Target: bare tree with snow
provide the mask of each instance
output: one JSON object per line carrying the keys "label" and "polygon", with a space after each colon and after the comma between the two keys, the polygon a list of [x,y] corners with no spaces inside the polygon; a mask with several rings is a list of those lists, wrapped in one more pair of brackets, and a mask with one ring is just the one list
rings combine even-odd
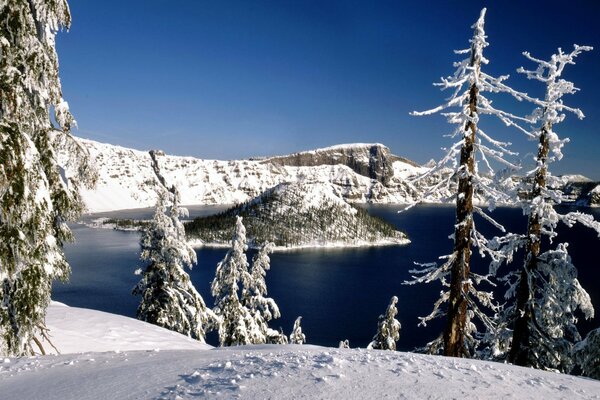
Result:
{"label": "bare tree with snow", "polygon": [[[79,191],[82,186],[90,187],[95,183],[96,175],[88,154],[69,132],[75,122],[67,104],[63,99],[58,69],[58,59],[55,48],[55,37],[58,30],[70,26],[71,18],[67,0],[4,0],[0,6],[0,298],[0,353],[15,356],[32,354],[36,343],[40,352],[45,353],[39,338],[47,338],[44,320],[50,298],[52,281],[56,279],[66,280],[71,272],[62,249],[63,244],[74,239],[66,222],[78,218],[84,207]],[[63,159],[58,159],[58,150],[67,155]]]}
{"label": "bare tree with snow", "polygon": [[546,87],[545,99],[532,115],[539,126],[527,135],[539,143],[534,168],[527,176],[519,192],[527,194],[522,203],[524,214],[528,216],[527,235],[510,235],[499,239],[498,243],[504,246],[503,252],[511,253],[520,248],[525,249],[525,261],[519,273],[511,273],[505,278],[509,285],[506,295],[507,299],[512,300],[501,315],[494,352],[498,358],[508,350],[507,359],[514,364],[547,369],[557,369],[568,372],[572,368],[571,350],[574,343],[581,339],[575,325],[577,318],[575,312],[578,308],[587,319],[595,314],[589,297],[577,279],[577,271],[571,262],[567,249],[568,243],[559,243],[553,248],[543,251],[544,237],[552,244],[557,240],[556,226],[561,222],[569,226],[579,223],[594,229],[600,234],[600,225],[591,215],[574,212],[561,214],[554,207],[561,202],[562,194],[557,188],[562,184],[561,180],[552,176],[549,167],[552,162],[562,158],[562,149],[569,139],[560,139],[554,129],[556,125],[564,120],[566,111],[573,113],[580,118],[584,118],[581,110],[566,106],[562,100],[563,95],[577,92],[572,82],[561,79],[564,68],[583,52],[592,49],[586,46],[576,46],[572,52],[566,54],[560,49],[548,62],[534,58],[528,53],[523,54],[538,65],[535,70],[518,69],[529,78],[542,82]]}
{"label": "bare tree with snow", "polygon": [[393,296],[386,310],[385,314],[379,316],[378,327],[377,332],[370,343],[367,348],[369,349],[392,350],[396,351],[396,343],[399,339],[401,326],[400,322],[395,318],[398,312],[396,306],[398,300],[397,296]]}
{"label": "bare tree with snow", "polygon": [[[440,258],[445,260],[440,267],[435,263],[423,264],[421,270],[413,270],[414,280],[406,283],[427,283],[438,280],[448,289],[443,291],[431,314],[420,319],[423,326],[433,318],[446,315],[447,322],[444,332],[430,347],[431,351],[442,348],[445,355],[458,357],[471,356],[477,340],[474,316],[484,323],[484,329],[489,329],[491,321],[479,308],[476,302],[495,310],[491,293],[476,290],[475,284],[488,279],[483,275],[471,272],[471,256],[475,247],[480,254],[492,257],[491,273],[504,256],[491,248],[488,241],[476,228],[473,218],[474,214],[479,214],[485,220],[504,232],[504,228],[474,204],[474,194],[478,195],[480,200],[488,202],[490,210],[510,197],[502,190],[504,175],[494,170],[497,165],[507,170],[514,170],[517,166],[504,159],[508,155],[515,155],[507,147],[511,144],[493,139],[482,129],[480,117],[484,115],[493,115],[507,125],[522,129],[518,123],[525,119],[494,108],[485,93],[506,93],[519,100],[532,100],[525,94],[516,92],[504,83],[508,76],[492,77],[481,69],[489,62],[483,55],[484,48],[488,46],[484,29],[485,9],[483,9],[478,20],[473,26],[474,32],[469,49],[456,51],[457,54],[468,54],[468,58],[454,64],[457,68],[453,76],[443,78],[436,86],[454,91],[445,104],[425,112],[414,112],[413,115],[428,115],[440,112],[456,127],[450,137],[459,139],[447,151],[444,158],[418,180],[425,182],[437,174],[445,178],[433,180],[426,193],[446,192],[453,193],[456,203],[456,217],[453,253]],[[448,304],[446,312],[441,309],[444,303]],[[484,169],[480,170],[479,163],[484,164]]]}
{"label": "bare tree with snow", "polygon": [[302,317],[300,316],[295,320],[292,332],[290,335],[289,342],[291,344],[302,344],[306,343],[306,337],[304,333],[302,331],[301,325],[301,321]]}

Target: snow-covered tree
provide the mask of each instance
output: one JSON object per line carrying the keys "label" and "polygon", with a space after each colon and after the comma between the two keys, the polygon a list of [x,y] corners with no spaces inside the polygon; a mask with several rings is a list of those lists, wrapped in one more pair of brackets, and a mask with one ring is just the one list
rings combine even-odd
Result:
{"label": "snow-covered tree", "polygon": [[346,339],[341,341],[340,341],[338,345],[338,348],[350,348],[349,341],[350,340]]}
{"label": "snow-covered tree", "polygon": [[[436,86],[454,91],[445,104],[425,112],[414,112],[413,115],[428,115],[440,112],[456,127],[450,136],[457,139],[439,162],[418,180],[427,184],[426,196],[430,193],[449,192],[456,202],[456,217],[453,253],[440,258],[445,260],[440,267],[437,263],[423,264],[422,269],[412,271],[415,275],[413,281],[407,283],[427,283],[438,280],[448,289],[444,290],[429,316],[421,318],[422,326],[435,317],[446,315],[447,323],[443,334],[431,345],[430,350],[442,348],[446,356],[471,356],[477,340],[474,316],[481,320],[487,330],[490,326],[490,321],[478,307],[477,302],[486,307],[495,308],[491,294],[477,290],[475,284],[488,278],[471,272],[471,258],[474,247],[483,255],[492,257],[492,271],[503,256],[489,246],[488,240],[476,229],[473,218],[474,214],[479,214],[487,221],[504,232],[504,228],[473,203],[475,193],[482,200],[488,202],[490,211],[498,203],[509,198],[502,190],[504,175],[494,170],[498,165],[507,170],[516,169],[515,165],[504,159],[508,155],[515,155],[507,148],[511,144],[493,139],[482,129],[480,117],[484,115],[493,115],[507,125],[522,129],[517,123],[524,119],[494,108],[485,93],[507,93],[518,100],[529,99],[526,95],[515,91],[503,83],[509,76],[492,77],[481,69],[489,62],[483,55],[484,48],[488,46],[484,29],[485,8],[478,20],[473,26],[474,32],[469,49],[456,51],[457,54],[468,54],[468,58],[454,64],[457,68],[453,76],[443,78]],[[428,181],[433,175],[443,178]],[[446,312],[441,309],[444,303],[448,304]],[[480,161],[484,166],[482,171],[479,167]]]}
{"label": "snow-covered tree", "polygon": [[306,337],[304,333],[302,331],[301,325],[301,321],[302,317],[300,316],[295,320],[294,325],[292,331],[289,338],[289,343],[292,344],[302,344],[306,343]]}
{"label": "snow-covered tree", "polygon": [[598,328],[589,332],[585,339],[577,343],[574,348],[573,354],[574,361],[581,371],[581,374],[588,377],[600,380],[600,328]]}
{"label": "snow-covered tree", "polygon": [[257,330],[252,341],[253,344],[270,343],[274,341],[276,343],[281,343],[282,339],[278,331],[269,328],[268,321],[281,317],[278,306],[272,298],[266,297],[267,293],[266,281],[265,280],[266,271],[270,269],[270,261],[269,254],[273,251],[274,244],[267,241],[259,250],[253,259],[250,274],[243,274],[246,278],[243,282],[244,287],[242,290],[242,305],[248,309],[254,321],[253,325]]}
{"label": "snow-covered tree", "polygon": [[[138,319],[181,333],[203,342],[208,331],[218,327],[219,318],[205,305],[204,300],[194,287],[189,276],[184,270],[184,266],[192,267],[197,261],[195,250],[187,243],[181,217],[187,216],[187,209],[179,207],[179,194],[174,186],[167,190],[162,184],[158,186],[158,200],[153,220],[149,227],[143,231],[140,243],[142,249],[141,260],[148,263],[144,272],[140,270],[135,272],[142,274],[142,278],[133,291],[133,295],[140,295],[142,299],[137,311]],[[155,158],[153,164],[158,165]]]}
{"label": "snow-covered tree", "polygon": [[[78,218],[84,207],[78,191],[82,185],[92,187],[96,177],[88,154],[70,134],[70,128],[75,122],[63,97],[58,70],[58,59],[55,49],[55,37],[58,30],[71,24],[71,18],[67,0],[3,0],[0,4],[0,296],[0,353],[8,355],[24,355],[34,353],[34,341],[41,352],[45,352],[38,339],[46,336],[44,319],[50,299],[52,281],[56,279],[66,280],[71,272],[62,250],[63,243],[74,239],[66,222]],[[58,150],[66,156],[58,160]]]}
{"label": "snow-covered tree", "polygon": [[211,286],[212,294],[215,298],[213,311],[223,319],[219,329],[219,340],[221,346],[228,346],[252,344],[262,336],[249,309],[242,304],[239,297],[240,284],[251,281],[251,277],[248,271],[248,263],[245,252],[247,248],[245,228],[241,219],[238,215],[232,238],[231,247],[227,252],[223,260],[218,263],[214,279]]}
{"label": "snow-covered tree", "polygon": [[379,316],[378,327],[377,332],[367,347],[369,349],[392,350],[396,350],[396,343],[399,339],[401,326],[400,322],[395,318],[398,312],[396,306],[398,300],[397,296],[393,296],[386,310],[386,313]]}
{"label": "snow-covered tree", "polygon": [[563,181],[552,176],[548,165],[562,157],[562,149],[569,139],[560,139],[554,129],[556,125],[564,120],[567,111],[583,119],[583,113],[578,109],[567,107],[562,100],[563,94],[574,94],[577,90],[572,83],[561,78],[565,66],[571,64],[580,53],[592,49],[585,46],[576,46],[572,52],[566,54],[561,50],[547,61],[534,58],[528,53],[523,54],[538,65],[535,70],[518,69],[529,78],[541,81],[546,87],[545,97],[531,117],[537,121],[537,127],[527,135],[539,143],[534,168],[528,175],[519,191],[526,194],[522,204],[524,214],[528,216],[527,235],[509,235],[497,240],[505,253],[511,253],[520,248],[525,249],[525,261],[520,272],[509,274],[505,279],[510,284],[506,294],[507,300],[512,300],[501,315],[493,352],[497,358],[507,357],[511,363],[539,368],[568,371],[572,368],[571,350],[574,343],[581,339],[575,324],[578,320],[574,312],[579,308],[587,319],[595,314],[589,297],[577,279],[577,272],[568,254],[567,243],[559,243],[554,247],[542,252],[545,236],[550,244],[557,240],[556,226],[561,222],[569,226],[579,223],[594,229],[600,234],[600,225],[591,215],[574,212],[560,214],[554,207],[561,202],[562,194],[557,188]]}

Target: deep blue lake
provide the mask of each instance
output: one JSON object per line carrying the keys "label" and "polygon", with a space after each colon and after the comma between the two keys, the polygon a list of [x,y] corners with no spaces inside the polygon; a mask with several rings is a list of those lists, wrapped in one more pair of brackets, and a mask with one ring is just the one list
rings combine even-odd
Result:
{"label": "deep blue lake", "polygon": [[[336,347],[340,340],[349,339],[351,347],[365,347],[376,332],[378,314],[383,313],[393,295],[399,296],[398,315],[402,328],[398,349],[410,350],[424,345],[438,335],[444,325],[442,321],[434,321],[426,327],[417,327],[418,317],[428,314],[441,289],[440,284],[405,286],[403,282],[410,279],[409,269],[414,268],[413,262],[435,262],[437,257],[451,252],[452,242],[447,236],[453,232],[454,210],[451,206],[423,205],[399,214],[400,205],[373,205],[367,207],[370,213],[384,218],[408,234],[413,243],[406,246],[364,248],[300,250],[276,253],[271,256],[271,268],[266,277],[270,297],[274,298],[281,310],[282,318],[271,322],[271,327],[289,333],[297,316],[303,316],[302,325],[309,343]],[[138,280],[133,271],[142,265],[139,260],[139,233],[90,228],[79,224],[72,226],[77,242],[66,247],[67,257],[72,267],[71,282],[54,284],[53,299],[73,306],[90,308],[133,317],[140,299],[131,295],[131,290]],[[559,242],[570,242],[569,250],[574,264],[578,267],[581,284],[590,294],[599,315],[600,304],[600,240],[591,230],[578,226],[560,229]],[[208,305],[212,306],[210,286],[217,264],[223,257],[227,249],[199,249],[198,264],[189,273],[194,284]],[[520,208],[499,208],[492,214],[512,232],[523,232],[527,225]],[[112,216],[137,218],[150,217],[153,210],[138,210],[124,212],[106,213]],[[579,330],[583,333],[600,326],[600,316],[588,321],[581,321]],[[220,207],[190,207],[191,216],[216,212]],[[478,228],[486,234],[499,234],[486,221],[476,220]],[[481,260],[475,260],[473,269],[486,272],[488,266]],[[594,214],[600,220],[600,209],[581,209],[581,211]],[[208,339],[209,343],[216,344],[216,337],[213,333]],[[504,266],[500,273],[508,271]]]}

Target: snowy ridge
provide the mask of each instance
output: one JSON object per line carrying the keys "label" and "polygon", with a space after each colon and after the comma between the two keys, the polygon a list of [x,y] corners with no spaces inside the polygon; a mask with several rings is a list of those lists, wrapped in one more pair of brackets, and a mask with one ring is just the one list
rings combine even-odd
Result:
{"label": "snowy ridge", "polygon": [[[205,350],[208,346],[199,344],[197,349],[187,348],[173,340],[172,333],[163,329],[160,351],[151,343],[141,342],[137,351],[120,346],[122,350],[99,353],[90,346],[90,340],[74,340],[69,350],[58,356],[41,356],[6,359],[0,365],[0,384],[3,400],[32,399],[56,400],[75,399],[79,400],[168,399],[209,398],[278,399],[306,398],[315,399],[374,399],[390,397],[421,400],[426,398],[531,399],[600,399],[600,381],[497,363],[399,352],[357,349],[338,349],[304,345],[277,345],[243,346]],[[56,343],[65,343],[70,340],[66,333],[73,331],[88,339],[102,339],[102,335],[114,335],[114,344],[131,342],[148,331],[130,332],[121,328],[129,323],[149,325],[130,319],[90,310],[60,306],[55,303],[49,308],[54,311],[66,308],[70,311],[64,318],[50,312],[47,319]]]}
{"label": "snowy ridge", "polygon": [[[346,201],[358,203],[410,203],[419,198],[427,202],[440,202],[450,195],[451,190],[445,190],[423,197],[425,182],[412,184],[411,179],[425,172],[430,168],[419,166],[410,160],[390,154],[386,146],[376,144],[347,144],[282,156],[259,159],[223,161],[164,155],[157,156],[167,182],[176,184],[182,197],[182,204],[195,205],[219,205],[243,203],[259,195],[268,189],[285,182],[324,182],[332,184]],[[90,212],[98,212],[137,208],[152,207],[156,204],[155,179],[149,153],[85,139],[79,139],[95,159],[99,174],[97,187],[93,190],[84,189],[82,194]],[[595,185],[583,176],[571,175],[564,188],[570,200],[581,205],[590,205],[586,197],[588,189],[571,191],[571,187],[582,187],[592,189]]]}
{"label": "snowy ridge", "polygon": [[[386,186],[377,180],[358,173],[348,166],[344,164],[307,166],[293,166],[279,165],[273,162],[274,158],[263,160],[238,160],[232,161],[206,160],[188,157],[162,155],[158,157],[164,175],[167,181],[176,184],[181,192],[182,204],[212,205],[217,204],[235,204],[247,201],[268,189],[284,182],[297,182],[307,180],[313,182],[327,182],[336,186],[343,197],[349,201],[360,202],[406,203],[414,199],[416,194],[402,177],[395,177],[396,171],[403,171],[404,176],[418,173],[421,169],[396,158],[388,160],[394,172]],[[149,153],[83,139],[79,140],[87,148],[95,159],[99,174],[98,184],[95,190],[84,190],[83,195],[90,212],[96,212],[135,208],[153,207],[156,202],[156,195],[154,189],[154,178]],[[365,149],[359,146],[356,154],[363,154]],[[350,145],[343,145],[344,149],[355,148]]]}
{"label": "snowy ridge", "polygon": [[408,238],[385,221],[371,216],[364,210],[353,206],[343,199],[338,190],[333,184],[326,182],[308,182],[304,181],[279,184],[246,203],[226,211],[218,215],[198,218],[186,225],[186,231],[189,239],[194,240],[196,245],[221,245],[229,243],[236,216],[242,216],[250,245],[259,245],[266,242],[273,242],[278,250],[291,248],[365,246],[409,244]]}

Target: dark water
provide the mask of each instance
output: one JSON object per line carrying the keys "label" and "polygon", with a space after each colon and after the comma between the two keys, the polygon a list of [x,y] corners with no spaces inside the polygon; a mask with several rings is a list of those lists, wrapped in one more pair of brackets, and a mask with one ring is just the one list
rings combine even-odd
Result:
{"label": "dark water", "polygon": [[[438,284],[407,286],[401,283],[410,279],[409,269],[414,268],[413,262],[429,262],[451,251],[452,243],[448,238],[454,222],[454,209],[446,206],[420,206],[398,215],[396,205],[368,206],[370,213],[383,217],[407,233],[413,242],[408,246],[352,249],[323,249],[291,251],[273,254],[271,258],[272,267],[267,276],[269,295],[275,299],[281,310],[282,318],[271,322],[271,327],[289,332],[297,315],[303,316],[302,324],[309,343],[336,347],[340,340],[349,339],[351,347],[365,347],[375,333],[378,315],[383,313],[392,295],[399,296],[398,310],[402,328],[399,349],[408,350],[421,346],[437,336],[442,328],[442,321],[430,322],[427,327],[417,327],[418,317],[428,314],[441,289]],[[55,284],[53,298],[73,306],[92,308],[134,317],[139,300],[130,294],[138,279],[132,272],[139,266],[139,234],[102,229],[92,229],[78,225],[73,227],[78,243],[67,247],[66,252],[73,269],[70,284]],[[573,261],[578,268],[580,281],[590,294],[593,302],[600,311],[600,239],[590,230],[580,227],[561,230],[560,240],[570,242],[569,248]],[[202,249],[197,252],[199,262],[190,273],[193,282],[208,304],[212,305],[210,286],[216,265],[224,256],[226,249]],[[520,209],[502,208],[495,211],[494,216],[510,230],[521,233],[527,226]],[[600,325],[600,317],[580,324],[580,331],[585,332]],[[144,218],[152,214],[152,210],[143,210],[134,215],[130,211],[118,217]],[[476,221],[480,230],[493,234],[498,233],[484,221]],[[219,210],[194,207],[190,211],[192,216]],[[474,269],[483,272],[488,266],[481,260],[475,260]],[[600,210],[583,210],[592,213],[600,220]],[[214,343],[215,335],[208,337]]]}

